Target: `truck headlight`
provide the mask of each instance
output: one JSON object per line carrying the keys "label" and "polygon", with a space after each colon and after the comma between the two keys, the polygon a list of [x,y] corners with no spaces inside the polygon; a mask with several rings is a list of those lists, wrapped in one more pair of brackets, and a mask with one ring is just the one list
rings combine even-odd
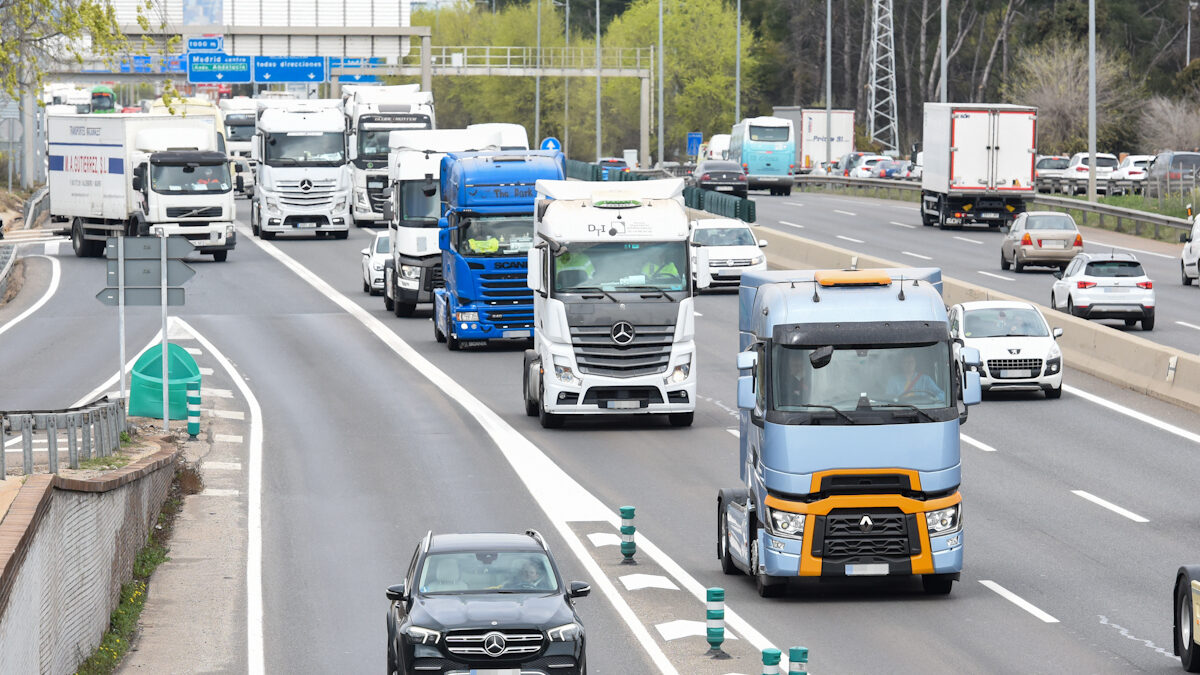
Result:
{"label": "truck headlight", "polygon": [[669,375],[664,380],[664,384],[678,384],[687,380],[690,374],[691,358],[690,354],[684,362],[676,365]]}
{"label": "truck headlight", "polygon": [[568,360],[561,357],[555,357],[553,365],[554,373],[557,380],[562,383],[570,385],[577,385],[582,384],[582,380],[573,371]]}
{"label": "truck headlight", "polygon": [[415,280],[420,278],[421,267],[401,264],[400,268],[401,270],[400,275],[402,278]]}
{"label": "truck headlight", "polygon": [[551,642],[564,642],[577,640],[581,633],[581,627],[576,623],[572,622],[548,630],[547,634]]}
{"label": "truck headlight", "polygon": [[440,640],[440,632],[432,629],[411,625],[406,630],[409,640],[416,643],[434,645]]}
{"label": "truck headlight", "polygon": [[335,203],[333,210],[336,211],[341,211],[346,207],[347,203],[347,197],[340,197]]}
{"label": "truck headlight", "polygon": [[357,202],[362,205],[368,205],[368,201],[366,191],[362,189],[355,189],[355,197]]}
{"label": "truck headlight", "polygon": [[465,322],[479,322],[479,315],[477,311],[463,311],[455,313],[455,321],[460,323]]}
{"label": "truck headlight", "polygon": [[932,535],[939,535],[952,533],[960,529],[960,504],[943,509],[927,512],[926,517],[928,532]]}
{"label": "truck headlight", "polygon": [[225,232],[225,234],[226,238],[230,238],[234,236],[234,227],[232,226],[227,226]]}
{"label": "truck headlight", "polygon": [[265,201],[268,212],[276,214],[280,213],[279,205],[276,199],[271,198],[267,198]]}
{"label": "truck headlight", "polygon": [[768,508],[771,524],[772,533],[785,536],[798,537],[802,537],[804,530],[805,518],[805,514],[794,513]]}

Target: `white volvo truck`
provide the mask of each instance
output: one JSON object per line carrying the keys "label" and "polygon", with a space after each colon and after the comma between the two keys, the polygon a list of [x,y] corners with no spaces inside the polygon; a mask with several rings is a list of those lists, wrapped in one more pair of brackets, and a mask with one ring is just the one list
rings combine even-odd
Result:
{"label": "white volvo truck", "polygon": [[389,198],[389,134],[393,131],[435,129],[435,117],[431,92],[416,91],[414,85],[358,87],[346,99],[345,112],[350,133],[349,141],[350,163],[353,187],[352,218],[357,225],[384,224],[383,205]]}
{"label": "white volvo truck", "polygon": [[251,226],[255,235],[269,240],[282,233],[312,233],[318,237],[325,234],[344,239],[348,237],[350,221],[351,178],[346,156],[346,123],[338,100],[329,105],[319,101],[298,101],[279,107],[268,107],[260,110],[251,156],[257,163],[256,184],[251,204]]}
{"label": "white volvo truck", "polygon": [[384,208],[384,217],[388,223],[392,257],[385,264],[384,303],[386,309],[401,317],[411,316],[417,304],[433,301],[433,290],[442,286],[442,258],[439,246],[439,219],[441,214],[440,173],[441,160],[449,152],[500,150],[500,139],[494,131],[474,131],[466,129],[393,131],[390,135],[389,176],[392,198]]}
{"label": "white volvo truck", "polygon": [[689,250],[689,221],[682,198],[682,179],[617,182],[538,181],[535,215],[536,244],[528,255],[528,285],[534,292],[534,347],[524,353],[523,386],[526,414],[539,417],[543,427],[560,427],[565,416],[631,413],[666,414],[673,426],[690,426],[696,405],[697,353],[694,337],[694,295],[710,283],[706,249]]}
{"label": "white volvo truck", "polygon": [[47,115],[50,214],[57,219],[69,221],[73,250],[78,257],[101,256],[108,236],[183,235],[201,252],[223,262],[235,245],[233,184],[226,154],[216,151],[213,118],[119,113],[106,115]]}

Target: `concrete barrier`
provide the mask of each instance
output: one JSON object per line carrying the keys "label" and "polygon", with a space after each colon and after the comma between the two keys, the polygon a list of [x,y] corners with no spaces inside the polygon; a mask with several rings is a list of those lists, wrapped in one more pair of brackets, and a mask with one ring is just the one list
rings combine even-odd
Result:
{"label": "concrete barrier", "polygon": [[[1115,384],[1200,413],[1200,357],[1094,322],[1072,316],[1037,304],[1049,323],[1065,331],[1059,342],[1067,366]],[[774,230],[758,230],[759,237],[769,240],[767,251],[769,265],[781,269],[840,269],[856,265],[859,269],[879,267],[911,267],[906,264],[866,255]],[[943,295],[947,305],[976,300],[1025,300],[1018,297],[947,277],[943,281]]]}

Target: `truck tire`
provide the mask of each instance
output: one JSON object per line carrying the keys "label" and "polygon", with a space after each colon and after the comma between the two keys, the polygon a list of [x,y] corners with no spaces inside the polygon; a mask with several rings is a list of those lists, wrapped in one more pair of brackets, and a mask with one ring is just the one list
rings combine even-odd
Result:
{"label": "truck tire", "polygon": [[435,317],[431,317],[431,322],[433,325],[433,330],[436,343],[444,343],[446,340],[446,335],[439,330],[438,324]]}
{"label": "truck tire", "polygon": [[951,591],[955,576],[954,574],[926,574],[922,576],[922,583],[925,593],[929,595],[948,595]]}
{"label": "truck tire", "polygon": [[1190,586],[1192,580],[1196,578],[1193,574],[1198,571],[1193,566],[1181,569],[1176,581],[1174,596],[1174,651],[1180,658],[1182,667],[1188,672],[1200,672],[1200,645],[1195,644],[1197,637],[1194,631],[1195,618],[1192,614],[1193,609]]}
{"label": "truck tire", "polygon": [[228,250],[222,250],[213,252],[213,260],[216,262],[225,262],[228,257]]}
{"label": "truck tire", "polygon": [[690,411],[683,413],[670,413],[668,414],[670,425],[674,427],[688,427],[692,425],[694,417],[694,411]]}
{"label": "truck tire", "polygon": [[100,242],[89,240],[84,237],[83,225],[79,219],[72,220],[72,247],[77,257],[96,257],[102,253],[104,244]]}
{"label": "truck tire", "polygon": [[395,291],[394,288],[393,268],[391,267],[389,261],[389,265],[385,267],[385,287],[383,295],[385,311],[391,312],[394,311],[394,303],[393,299]]}
{"label": "truck tire", "polygon": [[[537,362],[535,358],[531,358],[530,350],[526,350],[523,365],[522,394],[524,402],[526,415],[530,417],[537,416],[540,405],[540,401],[536,400],[530,395],[531,389],[531,377],[535,366],[537,366]],[[435,321],[435,334],[437,331]]]}
{"label": "truck tire", "polygon": [[256,237],[260,236],[261,232],[258,218],[256,217],[258,210],[254,204],[251,204],[250,209],[250,220],[252,235]]}
{"label": "truck tire", "polygon": [[754,536],[751,542],[750,566],[756,582],[756,590],[760,597],[767,598],[773,598],[782,596],[787,588],[787,579],[776,577],[758,572],[759,546],[756,532],[751,532]]}
{"label": "truck tire", "polygon": [[728,497],[722,490],[718,495],[717,510],[717,556],[720,562],[722,572],[727,575],[738,575],[741,571],[736,567],[729,552],[726,509],[726,505]]}
{"label": "truck tire", "polygon": [[461,344],[458,338],[453,333],[454,326],[448,315],[446,319],[447,330],[446,335],[446,342],[447,348],[451,351],[459,351],[461,348]]}
{"label": "truck tire", "polygon": [[393,312],[396,317],[412,317],[416,307],[415,303],[403,303],[397,300],[393,300]]}
{"label": "truck tire", "polygon": [[544,403],[545,394],[544,391],[544,384],[539,377],[539,392],[537,409],[540,425],[546,429],[553,429],[560,428],[563,424],[563,416],[558,414],[548,412],[545,408]]}

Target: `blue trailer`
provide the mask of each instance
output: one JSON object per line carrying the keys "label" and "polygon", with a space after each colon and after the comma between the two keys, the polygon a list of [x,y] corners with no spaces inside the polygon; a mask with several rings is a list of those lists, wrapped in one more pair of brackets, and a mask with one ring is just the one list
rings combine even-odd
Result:
{"label": "blue trailer", "polygon": [[434,292],[434,332],[436,341],[446,343],[450,350],[500,339],[529,339],[533,336],[534,317],[532,292],[527,285],[527,253],[534,243],[533,215],[536,196],[535,184],[539,179],[564,180],[564,158],[560,151],[504,151],[500,152],[452,153],[442,159],[441,172],[442,216],[439,222],[439,245],[441,250],[444,286]]}

